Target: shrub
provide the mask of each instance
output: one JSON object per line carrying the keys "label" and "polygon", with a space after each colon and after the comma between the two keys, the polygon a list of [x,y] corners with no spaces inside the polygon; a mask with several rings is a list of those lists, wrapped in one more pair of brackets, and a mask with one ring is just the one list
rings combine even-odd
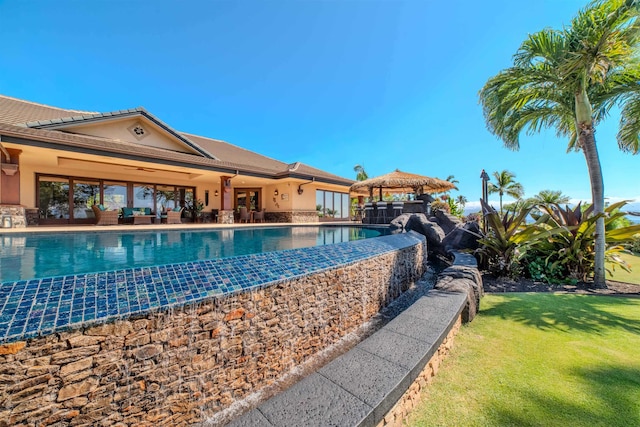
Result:
{"label": "shrub", "polygon": [[640,234],[635,234],[629,242],[625,245],[626,249],[636,254],[640,254]]}
{"label": "shrub", "polygon": [[525,220],[531,209],[527,208],[512,213],[508,211],[501,217],[497,211],[482,200],[481,202],[487,225],[489,229],[487,234],[479,240],[481,247],[475,251],[480,260],[481,267],[499,276],[515,277],[521,275],[523,271],[522,259],[526,256],[527,250],[540,239],[544,238],[550,233],[536,224],[527,225]]}
{"label": "shrub", "polygon": [[[550,232],[547,239],[537,241],[524,260],[531,278],[543,280],[549,283],[588,281],[593,273],[595,260],[594,243],[595,222],[601,215],[593,215],[592,206],[582,211],[580,203],[573,209],[566,207],[565,209],[556,204],[549,206],[540,206],[541,211],[547,212],[536,220]],[[640,232],[640,225],[611,229],[612,225],[624,214],[618,210],[627,202],[620,202],[605,208],[605,214],[606,240],[608,246],[605,253],[606,262],[614,267],[619,266],[625,269],[629,268],[619,254],[625,250],[621,244],[630,241],[635,233]]]}
{"label": "shrub", "polygon": [[440,200],[434,200],[431,204],[431,209],[432,213],[434,213],[438,211],[442,211],[447,213],[451,213],[450,207],[448,203],[444,201]]}

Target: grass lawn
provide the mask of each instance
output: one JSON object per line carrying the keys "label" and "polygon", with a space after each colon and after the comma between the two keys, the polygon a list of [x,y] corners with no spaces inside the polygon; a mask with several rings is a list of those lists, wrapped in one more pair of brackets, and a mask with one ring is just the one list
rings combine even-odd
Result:
{"label": "grass lawn", "polygon": [[616,268],[612,277],[607,276],[613,280],[623,282],[636,284],[640,285],[640,256],[627,254],[621,254],[622,258],[631,265],[631,273],[627,272],[620,268]]}
{"label": "grass lawn", "polygon": [[464,326],[456,338],[452,353],[445,360],[438,373],[407,421],[409,426],[563,426],[640,426],[640,323],[640,299],[581,295],[516,293],[512,294],[489,294],[483,299],[479,316],[471,323]]}

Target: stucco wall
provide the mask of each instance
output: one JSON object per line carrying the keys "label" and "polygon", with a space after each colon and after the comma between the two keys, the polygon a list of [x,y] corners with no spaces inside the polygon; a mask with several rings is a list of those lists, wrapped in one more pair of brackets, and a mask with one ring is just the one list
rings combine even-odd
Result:
{"label": "stucco wall", "polygon": [[354,330],[394,299],[425,271],[426,265],[426,243],[422,243],[341,267],[283,282],[250,292],[212,299],[197,304],[82,329],[59,333],[0,346],[0,426],[22,425],[94,426],[105,425],[187,425],[196,423],[267,385],[311,356]]}

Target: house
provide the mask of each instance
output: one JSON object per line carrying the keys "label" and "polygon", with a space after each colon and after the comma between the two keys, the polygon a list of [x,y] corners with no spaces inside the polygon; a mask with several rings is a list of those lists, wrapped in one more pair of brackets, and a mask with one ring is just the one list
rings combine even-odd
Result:
{"label": "house", "polygon": [[0,175],[0,227],[65,224],[91,224],[95,222],[91,206],[97,203],[109,211],[124,208],[148,208],[154,213],[186,206],[185,215],[189,216],[189,209],[198,199],[203,205],[202,216],[207,220],[231,224],[241,205],[255,211],[265,210],[266,221],[299,223],[318,221],[317,205],[321,205],[321,211],[335,212],[335,218],[349,218],[349,187],[354,181],[299,163],[285,163],[219,140],[177,131],[143,108],[139,108],[101,113],[58,108],[0,95],[0,155],[2,171]]}

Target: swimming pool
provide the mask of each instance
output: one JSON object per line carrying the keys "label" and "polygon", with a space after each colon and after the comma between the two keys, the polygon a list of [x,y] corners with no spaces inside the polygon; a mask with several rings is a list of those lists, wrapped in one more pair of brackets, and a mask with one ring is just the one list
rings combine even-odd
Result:
{"label": "swimming pool", "polygon": [[0,283],[4,282],[109,271],[129,268],[144,267],[211,259],[215,259],[331,244],[382,236],[390,233],[387,227],[333,226],[292,226],[208,230],[167,230],[115,232],[110,231],[87,233],[41,233],[9,234],[0,237]]}

